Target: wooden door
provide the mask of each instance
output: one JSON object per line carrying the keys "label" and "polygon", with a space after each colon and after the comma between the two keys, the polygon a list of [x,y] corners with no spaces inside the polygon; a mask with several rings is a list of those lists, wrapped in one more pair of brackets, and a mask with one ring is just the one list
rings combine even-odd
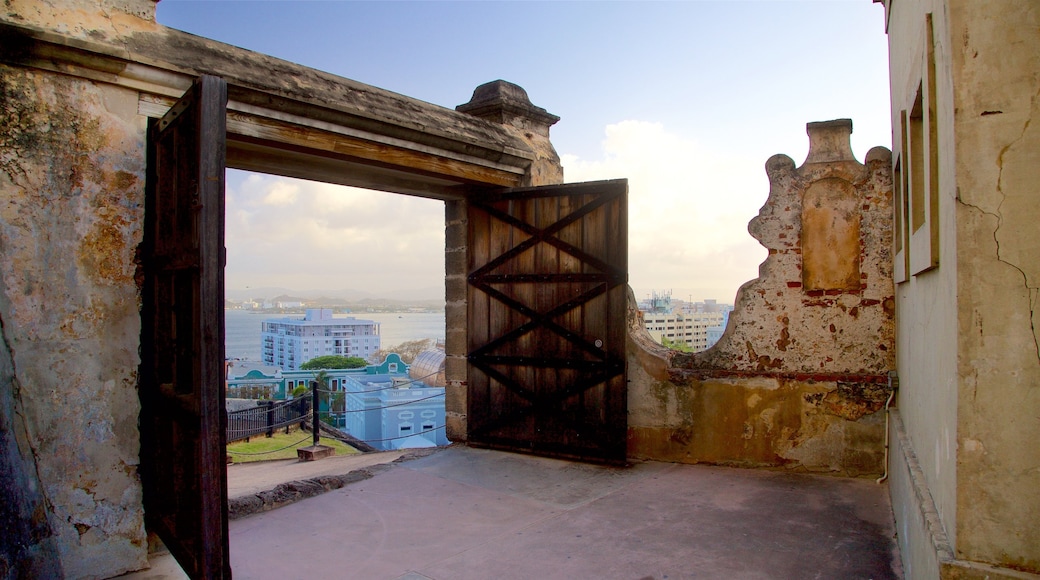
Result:
{"label": "wooden door", "polygon": [[469,274],[468,279],[468,441],[472,445],[598,462],[624,463],[626,455],[627,412],[625,360],[627,279],[627,180],[493,191],[472,196],[468,205]]}
{"label": "wooden door", "polygon": [[173,108],[149,129],[149,167],[145,214],[145,238],[142,244],[143,293],[140,389],[142,443],[141,456],[147,529],[156,532],[191,578],[230,578],[225,451],[223,271],[224,265],[224,191],[227,87],[222,78],[201,77]]}

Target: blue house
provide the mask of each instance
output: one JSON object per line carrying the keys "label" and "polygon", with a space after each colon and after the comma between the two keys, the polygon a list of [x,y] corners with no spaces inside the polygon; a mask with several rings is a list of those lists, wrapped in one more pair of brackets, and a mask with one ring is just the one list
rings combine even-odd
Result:
{"label": "blue house", "polygon": [[[444,387],[437,379],[437,375],[426,373],[426,363],[403,369],[397,367],[405,372],[392,372],[389,365],[380,370],[385,372],[348,376],[346,382],[346,428],[349,433],[380,449],[386,450],[445,445],[449,443],[445,434]],[[416,359],[425,361],[430,357],[424,353]]]}

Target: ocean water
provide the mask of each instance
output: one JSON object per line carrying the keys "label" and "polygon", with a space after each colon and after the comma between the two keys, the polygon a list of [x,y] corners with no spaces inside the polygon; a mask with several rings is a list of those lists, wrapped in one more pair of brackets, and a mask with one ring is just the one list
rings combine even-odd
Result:
{"label": "ocean water", "polygon": [[[443,312],[431,313],[357,313],[349,315],[335,315],[339,317],[353,316],[359,319],[373,320],[380,323],[381,347],[386,348],[408,341],[429,338],[443,340],[445,336],[445,316]],[[261,361],[261,324],[265,319],[286,316],[302,318],[303,314],[295,315],[283,315],[243,310],[225,310],[225,357],[255,361]]]}

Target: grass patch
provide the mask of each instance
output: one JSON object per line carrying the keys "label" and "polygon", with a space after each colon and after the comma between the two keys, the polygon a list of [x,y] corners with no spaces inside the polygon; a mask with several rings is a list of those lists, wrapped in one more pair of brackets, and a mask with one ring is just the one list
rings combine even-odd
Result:
{"label": "grass patch", "polygon": [[[288,435],[283,431],[276,432],[273,437],[269,438],[262,434],[251,437],[249,441],[240,441],[227,445],[228,454],[233,458],[234,463],[241,463],[282,459],[297,459],[297,448],[310,446],[312,442],[312,434],[301,430],[292,430]],[[356,449],[330,438],[321,437],[320,444],[335,448],[337,455],[346,455],[359,453]],[[261,454],[259,455],[245,455],[247,454]]]}

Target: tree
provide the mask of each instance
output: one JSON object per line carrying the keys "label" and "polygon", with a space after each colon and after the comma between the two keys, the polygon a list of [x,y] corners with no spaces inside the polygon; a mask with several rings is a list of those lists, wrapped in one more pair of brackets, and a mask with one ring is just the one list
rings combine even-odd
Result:
{"label": "tree", "polygon": [[426,339],[411,340],[389,348],[380,349],[374,356],[377,362],[385,360],[386,356],[391,353],[395,353],[401,356],[401,360],[407,364],[411,364],[419,353],[433,348],[437,345],[435,339]]}
{"label": "tree", "polygon": [[693,351],[692,347],[684,342],[680,341],[675,341],[671,340],[666,337],[662,337],[662,345],[671,349],[689,353]]}
{"label": "tree", "polygon": [[300,366],[300,370],[339,369],[344,369],[363,368],[369,364],[365,359],[358,357],[347,357],[339,355],[326,355],[311,359]]}
{"label": "tree", "polygon": [[325,369],[316,372],[314,378],[314,383],[319,392],[320,399],[326,410],[320,421],[335,427],[337,425],[332,415],[336,412],[345,412],[346,408],[345,399],[345,395],[342,391],[338,392],[333,392],[329,390],[329,375]]}

